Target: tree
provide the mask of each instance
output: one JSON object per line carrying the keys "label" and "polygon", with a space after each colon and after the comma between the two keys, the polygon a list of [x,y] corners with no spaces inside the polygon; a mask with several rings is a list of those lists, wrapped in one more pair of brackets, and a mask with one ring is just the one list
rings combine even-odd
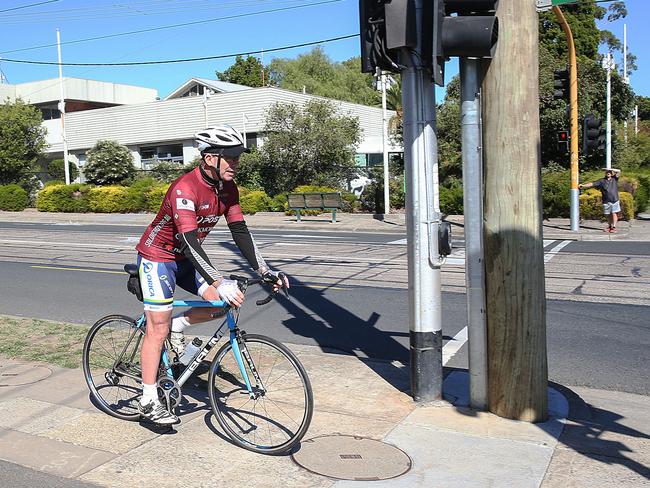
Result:
{"label": "tree", "polygon": [[373,84],[373,76],[360,71],[361,62],[359,57],[352,58],[341,63],[334,63],[319,46],[308,53],[300,55],[295,59],[277,58],[272,61],[270,67],[270,75],[273,84],[285,89],[312,94],[344,101],[374,106],[379,106],[381,102],[381,95],[375,88]]}
{"label": "tree", "polygon": [[636,105],[638,105],[638,115],[639,119],[644,120],[650,120],[650,97],[642,96],[636,96]]}
{"label": "tree", "polygon": [[261,87],[269,84],[269,68],[263,66],[259,59],[251,55],[244,58],[239,54],[236,58],[235,63],[228,68],[223,72],[216,72],[216,75],[219,80],[252,87]]}
{"label": "tree", "polygon": [[0,184],[7,184],[16,183],[28,191],[34,189],[36,181],[34,175],[37,163],[47,145],[45,137],[46,132],[42,125],[42,117],[40,111],[33,106],[27,104],[18,98],[14,103],[7,100],[4,104],[0,104]]}
{"label": "tree", "polygon": [[[610,31],[597,29],[596,20],[603,20],[608,11],[591,1],[562,7],[563,12],[571,28],[574,38],[578,60],[578,96],[580,117],[590,113],[605,120],[606,72],[601,66],[602,57],[598,52],[599,45],[603,43],[611,50],[620,50],[621,43]],[[567,130],[569,124],[565,101],[554,100],[553,71],[566,68],[568,57],[566,38],[553,14],[547,13],[540,16],[540,109],[542,162],[546,166],[569,167],[569,157],[559,151],[556,143],[558,130]],[[629,86],[622,82],[622,75],[612,72],[612,115],[614,120],[624,120],[633,106],[633,93]],[[626,15],[625,8],[615,1],[609,9],[608,21],[614,21]],[[602,166],[603,154],[596,153],[581,162],[581,169]],[[616,139],[612,150],[616,151]]]}
{"label": "tree", "polygon": [[263,185],[265,191],[272,196],[284,192],[288,192],[300,185],[310,184],[340,187],[355,174],[355,150],[360,141],[361,133],[358,118],[339,114],[335,105],[329,102],[320,100],[310,100],[303,105],[275,103],[269,110],[265,123],[266,139],[260,149],[259,161],[254,163],[259,165],[259,176],[251,175],[249,169],[247,178]]}
{"label": "tree", "polygon": [[121,184],[132,178],[135,173],[135,168],[133,164],[133,157],[129,149],[116,141],[106,140],[99,140],[92,149],[87,152],[87,161],[83,170],[86,180],[90,183],[101,185]]}
{"label": "tree", "polygon": [[[64,159],[56,159],[49,162],[47,168],[47,172],[49,176],[52,180],[65,181],[65,176]],[[69,162],[69,172],[70,182],[74,181],[77,177],[79,173],[77,166],[73,162]]]}

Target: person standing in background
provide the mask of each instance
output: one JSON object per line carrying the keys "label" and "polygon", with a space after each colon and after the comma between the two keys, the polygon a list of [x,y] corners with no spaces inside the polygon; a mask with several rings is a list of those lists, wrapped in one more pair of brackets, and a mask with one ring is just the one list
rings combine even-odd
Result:
{"label": "person standing in background", "polygon": [[596,181],[579,185],[579,189],[592,188],[598,188],[601,192],[602,196],[603,212],[607,217],[609,226],[604,232],[617,233],[616,225],[618,220],[618,214],[621,210],[618,191],[618,180],[621,173],[621,169],[611,168],[605,168],[605,177]]}

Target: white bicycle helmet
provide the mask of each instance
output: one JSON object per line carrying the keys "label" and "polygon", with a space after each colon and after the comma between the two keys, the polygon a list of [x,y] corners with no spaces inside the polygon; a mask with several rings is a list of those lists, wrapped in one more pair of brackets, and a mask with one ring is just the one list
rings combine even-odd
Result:
{"label": "white bicycle helmet", "polygon": [[250,152],[244,145],[244,139],[241,133],[229,125],[224,124],[214,127],[207,128],[195,134],[195,138],[198,150],[202,153],[216,153],[225,156],[237,157],[244,152]]}

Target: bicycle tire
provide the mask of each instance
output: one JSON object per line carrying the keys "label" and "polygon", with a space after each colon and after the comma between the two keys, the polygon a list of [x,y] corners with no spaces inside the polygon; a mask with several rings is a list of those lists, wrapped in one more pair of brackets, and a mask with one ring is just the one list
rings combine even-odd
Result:
{"label": "bicycle tire", "polygon": [[[82,361],[84,376],[92,397],[99,408],[106,413],[114,417],[124,420],[137,421],[140,417],[137,406],[141,392],[140,348],[145,331],[135,329],[135,322],[132,318],[121,315],[110,315],[100,319],[90,328],[85,340],[82,355]],[[117,361],[131,336],[131,342],[126,350],[127,361],[117,364]],[[119,373],[131,373],[136,379]],[[105,336],[111,340],[102,341]]]}
{"label": "bicycle tire", "polygon": [[[261,381],[266,389],[262,390],[252,374],[247,359],[243,359],[254,391],[265,391],[257,398],[251,400],[232,352],[232,345],[228,342],[222,346],[215,356],[210,367],[208,382],[209,394],[212,410],[220,426],[232,441],[240,447],[262,454],[279,455],[291,451],[300,441],[308,430],[313,414],[313,393],[310,381],[303,366],[293,352],[276,340],[266,336],[254,334],[243,334],[243,341]],[[257,436],[257,421],[268,421],[260,430],[260,436],[268,436],[269,443],[263,444]],[[303,388],[297,399],[289,400],[286,395],[289,390]],[[279,420],[264,418],[269,416],[269,410],[279,411],[283,418]],[[281,389],[271,388],[275,383],[282,379]],[[232,397],[234,402],[229,406],[227,401]],[[291,425],[285,425],[281,422],[287,423],[287,418],[291,421]],[[288,413],[295,413],[295,421]],[[267,375],[266,367],[272,362]],[[235,408],[234,403],[243,403]],[[295,377],[288,376],[291,372]],[[272,377],[275,371],[277,377]],[[257,412],[257,406],[262,407]]]}

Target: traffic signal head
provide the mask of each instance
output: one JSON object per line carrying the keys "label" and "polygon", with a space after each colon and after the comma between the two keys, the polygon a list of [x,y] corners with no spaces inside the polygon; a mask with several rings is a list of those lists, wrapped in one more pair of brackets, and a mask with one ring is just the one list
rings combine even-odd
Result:
{"label": "traffic signal head", "polygon": [[570,77],[568,69],[562,70],[554,70],[554,99],[558,100],[560,99],[568,101],[570,92]]}
{"label": "traffic signal head", "polygon": [[412,48],[416,46],[417,40],[416,34],[417,30],[414,0],[359,0],[362,72],[374,73],[377,68],[388,71],[399,72],[403,67],[399,60],[401,48]]}
{"label": "traffic signal head", "polygon": [[493,56],[498,38],[498,20],[495,13],[499,0],[433,0],[431,43],[432,47],[432,68],[434,82],[440,86],[444,85],[444,63],[447,58],[453,57],[489,58]]}
{"label": "traffic signal head", "polygon": [[563,154],[569,153],[569,132],[566,130],[558,131],[557,136],[558,151]]}
{"label": "traffic signal head", "polygon": [[584,117],[583,124],[583,154],[587,155],[591,152],[600,151],[604,149],[605,143],[605,130],[602,126],[602,119],[598,119],[593,114],[589,114]]}

